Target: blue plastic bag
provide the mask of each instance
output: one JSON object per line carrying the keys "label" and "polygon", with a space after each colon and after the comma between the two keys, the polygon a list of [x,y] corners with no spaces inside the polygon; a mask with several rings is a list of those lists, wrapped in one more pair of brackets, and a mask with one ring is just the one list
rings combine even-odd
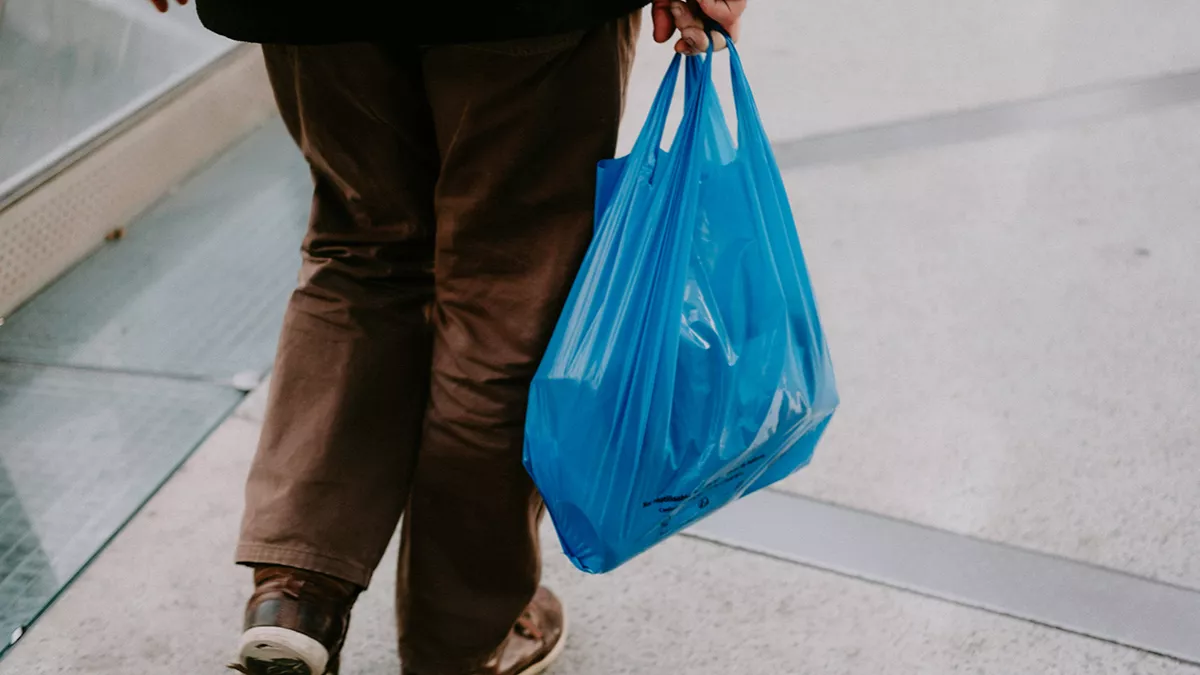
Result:
{"label": "blue plastic bag", "polygon": [[711,79],[713,56],[688,58],[684,116],[669,153],[660,148],[683,57],[674,58],[631,155],[599,164],[595,237],[531,389],[523,461],[544,497],[568,558],[584,572],[607,572],[726,503],[782,479],[808,463],[838,401],[830,360],[784,186],[735,49],[730,49],[739,139],[735,149]]}

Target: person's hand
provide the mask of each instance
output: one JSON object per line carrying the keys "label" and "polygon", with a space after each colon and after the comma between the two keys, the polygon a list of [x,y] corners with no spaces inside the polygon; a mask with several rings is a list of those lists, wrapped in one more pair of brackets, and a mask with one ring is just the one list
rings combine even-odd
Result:
{"label": "person's hand", "polygon": [[[170,0],[151,0],[152,3],[158,11],[163,13],[167,12],[170,6]],[[176,0],[177,4],[182,5],[186,5],[189,0]]]}
{"label": "person's hand", "polygon": [[[678,30],[680,37],[675,46],[675,51],[689,55],[701,54],[707,52],[709,36],[704,24],[705,16],[720,24],[734,40],[738,39],[741,15],[745,11],[747,0],[653,0],[652,16],[654,27],[654,40],[659,43],[666,43]],[[713,36],[715,50],[725,49],[726,38],[718,33]]]}

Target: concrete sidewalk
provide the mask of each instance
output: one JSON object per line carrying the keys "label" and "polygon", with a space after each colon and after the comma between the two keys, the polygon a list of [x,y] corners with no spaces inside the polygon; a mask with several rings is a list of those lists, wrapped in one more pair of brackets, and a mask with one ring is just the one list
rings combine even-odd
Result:
{"label": "concrete sidewalk", "polygon": [[[1114,675],[1198,675],[1199,668],[1044,627],[682,537],[674,539],[613,574],[594,578],[575,571],[557,549],[552,532],[546,531],[546,581],[561,593],[571,612],[573,634],[567,654],[553,672],[557,675],[684,673],[699,675],[821,673],[825,675],[960,673],[1007,675],[1014,673]],[[146,675],[222,673],[236,641],[249,574],[229,563],[241,506],[242,482],[259,433],[263,397],[257,393],[214,433],[188,463],[0,663],[0,675]],[[346,656],[344,675],[395,675],[398,671],[392,613],[394,549],[358,608]]]}

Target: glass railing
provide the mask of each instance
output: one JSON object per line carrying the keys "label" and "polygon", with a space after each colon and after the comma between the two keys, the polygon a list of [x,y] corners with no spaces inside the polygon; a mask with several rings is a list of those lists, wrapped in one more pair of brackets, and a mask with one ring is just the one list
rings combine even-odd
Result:
{"label": "glass railing", "polygon": [[0,0],[0,204],[51,173],[99,138],[213,62],[232,47],[232,43],[204,30],[191,7],[177,8],[167,15],[159,15],[147,0]]}

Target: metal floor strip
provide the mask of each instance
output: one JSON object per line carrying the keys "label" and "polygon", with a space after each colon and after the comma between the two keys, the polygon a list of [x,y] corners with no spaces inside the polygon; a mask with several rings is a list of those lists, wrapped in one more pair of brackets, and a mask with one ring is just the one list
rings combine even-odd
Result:
{"label": "metal floor strip", "polygon": [[694,537],[1022,619],[1200,665],[1200,592],[1076,561],[1060,558],[774,491],[763,491],[719,511],[687,532]]}
{"label": "metal floor strip", "polygon": [[1042,98],[1004,103],[968,110],[949,112],[928,117],[773,143],[778,163],[784,169],[853,162],[926,148],[980,140],[1027,131],[1057,127],[1145,112],[1200,100],[1200,70],[1159,76],[1143,80],[1070,90]]}

